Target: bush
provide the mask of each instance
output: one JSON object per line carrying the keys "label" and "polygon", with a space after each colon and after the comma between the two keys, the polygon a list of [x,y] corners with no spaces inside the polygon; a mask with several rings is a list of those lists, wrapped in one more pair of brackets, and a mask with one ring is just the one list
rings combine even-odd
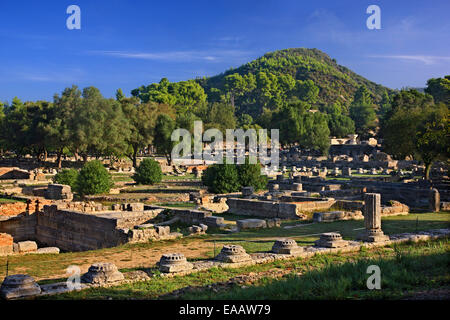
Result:
{"label": "bush", "polygon": [[77,188],[76,187],[77,178],[79,174],[77,170],[75,169],[65,169],[55,175],[52,180],[56,183],[65,185],[69,185],[73,190]]}
{"label": "bush", "polygon": [[159,163],[153,159],[147,158],[140,163],[141,164],[137,167],[136,172],[133,176],[133,179],[139,184],[144,184],[151,185],[160,182],[162,179],[162,171]]}
{"label": "bush", "polygon": [[260,164],[250,164],[247,158],[246,163],[238,166],[237,167],[239,182],[242,187],[251,186],[253,187],[255,191],[265,189],[267,185],[268,179],[266,175],[261,175],[261,168]]}
{"label": "bush", "polygon": [[206,169],[202,177],[203,184],[207,186],[209,191],[215,193],[227,193],[239,191],[241,186],[240,182],[239,184],[238,172],[235,164],[214,164]]}
{"label": "bush", "polygon": [[77,178],[76,187],[76,191],[83,195],[89,195],[103,193],[107,193],[113,185],[112,179],[109,173],[100,161],[95,160],[86,163],[79,173]]}
{"label": "bush", "polygon": [[241,187],[252,186],[256,191],[266,188],[268,180],[267,176],[261,174],[261,165],[257,163],[255,164],[250,164],[247,157],[245,164],[238,165],[232,164],[215,164],[207,168],[204,172],[202,178],[202,183],[206,186],[210,192],[219,193],[227,193],[240,191]]}

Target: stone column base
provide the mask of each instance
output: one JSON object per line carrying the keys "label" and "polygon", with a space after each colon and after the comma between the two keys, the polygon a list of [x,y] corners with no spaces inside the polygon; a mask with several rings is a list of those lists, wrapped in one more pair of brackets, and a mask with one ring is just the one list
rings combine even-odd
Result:
{"label": "stone column base", "polygon": [[358,237],[358,239],[366,242],[382,242],[387,241],[389,240],[389,236],[385,235],[381,229],[377,229],[373,230],[367,230],[362,234]]}

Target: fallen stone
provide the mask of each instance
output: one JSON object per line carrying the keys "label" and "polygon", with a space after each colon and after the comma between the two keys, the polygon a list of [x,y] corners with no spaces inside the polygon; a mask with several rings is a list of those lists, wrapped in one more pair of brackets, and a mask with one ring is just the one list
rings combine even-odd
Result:
{"label": "fallen stone", "polygon": [[267,226],[267,224],[265,220],[259,219],[244,219],[242,220],[237,220],[236,222],[238,230],[253,229],[262,228],[266,228]]}
{"label": "fallen stone", "polygon": [[36,251],[38,248],[37,243],[34,241],[23,241],[17,243],[18,247],[18,252],[20,253],[24,253]]}
{"label": "fallen stone", "polygon": [[36,252],[32,252],[32,253],[37,254],[58,254],[60,253],[60,249],[57,247],[46,247],[42,248],[38,248]]}

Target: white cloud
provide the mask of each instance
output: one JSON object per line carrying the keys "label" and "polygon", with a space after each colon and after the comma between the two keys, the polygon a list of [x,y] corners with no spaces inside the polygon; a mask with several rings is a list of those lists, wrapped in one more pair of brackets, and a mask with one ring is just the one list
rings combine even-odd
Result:
{"label": "white cloud", "polygon": [[154,60],[159,61],[182,62],[194,61],[195,60],[214,62],[228,59],[229,58],[243,58],[249,56],[251,52],[239,50],[221,50],[199,51],[194,50],[190,51],[180,51],[158,52],[159,53],[151,52],[141,52],[119,51],[89,51],[89,53],[94,54],[116,57],[120,58]]}
{"label": "white cloud", "polygon": [[419,61],[425,63],[426,65],[430,65],[438,63],[442,61],[450,61],[450,56],[437,56],[417,55],[370,55],[369,58],[378,58],[395,59],[407,61]]}

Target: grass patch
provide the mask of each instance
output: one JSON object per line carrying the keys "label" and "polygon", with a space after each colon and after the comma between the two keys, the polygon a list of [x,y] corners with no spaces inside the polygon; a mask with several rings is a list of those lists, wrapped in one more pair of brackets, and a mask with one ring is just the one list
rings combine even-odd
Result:
{"label": "grass patch", "polygon": [[[194,292],[190,291],[182,295],[180,299],[255,299],[260,300],[269,299],[397,299],[418,289],[440,288],[449,285],[450,276],[448,269],[449,258],[448,251],[450,246],[449,239],[410,244],[406,243],[386,248],[374,248],[351,253],[318,255],[305,259],[301,258],[233,269],[215,268],[185,276],[178,276],[171,278],[156,277],[148,281],[122,285],[108,288],[96,288],[41,298],[45,299],[156,299],[175,290],[188,287],[195,287]],[[226,291],[214,292],[206,286],[216,283],[225,282],[234,277],[250,273],[267,273],[269,276],[264,276],[245,289],[236,286]],[[377,264],[381,269],[381,290],[368,290],[366,284],[368,276],[366,272],[368,265]],[[270,272],[283,269],[288,271],[285,278],[278,280],[270,277]]]}

